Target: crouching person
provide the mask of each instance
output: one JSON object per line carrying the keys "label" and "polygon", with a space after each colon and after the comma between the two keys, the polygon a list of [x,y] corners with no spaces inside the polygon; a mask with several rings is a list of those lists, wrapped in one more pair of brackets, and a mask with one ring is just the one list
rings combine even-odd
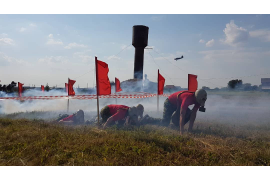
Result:
{"label": "crouching person", "polygon": [[[205,111],[204,105],[207,98],[207,94],[205,90],[201,89],[195,92],[195,93],[187,91],[181,91],[174,93],[167,98],[164,103],[164,109],[163,114],[162,125],[166,125],[165,126],[169,125],[172,119],[172,123],[176,126],[180,126],[180,133],[181,135],[184,131],[184,125],[188,122],[189,122],[189,126],[188,131],[192,131],[198,109],[200,108],[200,111]],[[194,104],[194,106],[192,110],[191,110],[187,107]]]}
{"label": "crouching person", "polygon": [[129,107],[124,105],[120,105],[110,104],[112,105],[108,105],[103,108],[102,109],[100,113],[102,119],[101,121],[103,125],[103,128],[106,128],[108,126],[116,124],[114,123],[117,122],[118,122],[119,125],[138,125],[139,123],[139,118],[141,118],[143,117],[144,107],[140,104],[139,104],[135,107]]}
{"label": "crouching person", "polygon": [[82,110],[78,110],[77,112],[60,120],[59,123],[70,124],[83,124],[85,122],[84,117],[84,111]]}

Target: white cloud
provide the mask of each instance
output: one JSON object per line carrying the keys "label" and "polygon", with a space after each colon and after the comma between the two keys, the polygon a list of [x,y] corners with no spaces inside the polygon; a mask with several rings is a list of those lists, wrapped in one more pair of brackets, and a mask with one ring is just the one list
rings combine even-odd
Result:
{"label": "white cloud", "polygon": [[255,27],[255,25],[249,25],[249,26],[247,27],[251,29]]}
{"label": "white cloud", "polygon": [[79,48],[86,48],[87,46],[83,44],[78,44],[74,42],[75,43],[70,43],[64,48],[66,49]]}
{"label": "white cloud", "polygon": [[157,15],[159,16],[153,16],[152,15],[151,20],[156,21],[160,21],[165,17],[161,15]]}
{"label": "white cloud", "polygon": [[60,40],[56,40],[53,38],[53,34],[49,34],[48,37],[49,38],[47,42],[48,45],[63,45],[63,42]]}
{"label": "white cloud", "polygon": [[21,27],[19,31],[22,32],[26,31],[26,28],[22,27]]}
{"label": "white cloud", "polygon": [[129,45],[121,45],[120,49],[121,47],[122,51],[124,49],[128,50],[132,49],[133,46],[131,45],[127,46]]}
{"label": "white cloud", "polygon": [[48,45],[63,45],[63,42],[60,40],[49,39],[47,42]]}
{"label": "white cloud", "polygon": [[14,43],[14,41],[12,39],[8,38],[0,38],[0,45],[13,45]]}
{"label": "white cloud", "polygon": [[270,42],[270,30],[265,29],[261,29],[261,30],[250,31],[249,35],[252,37],[261,39],[262,41],[266,42]]}
{"label": "white cloud", "polygon": [[94,58],[92,56],[86,55],[81,55],[80,58],[81,58],[83,63],[91,63],[92,62],[93,63],[94,62]]}
{"label": "white cloud", "polygon": [[224,62],[233,63],[243,63],[247,64],[256,63],[264,58],[268,57],[270,53],[270,51],[265,51],[259,50],[255,48],[250,48],[248,49],[244,48],[246,49],[242,49],[224,50],[217,50],[201,51],[198,53],[203,55],[203,59],[207,62],[211,63],[215,62],[220,64],[220,63]]}
{"label": "white cloud", "polygon": [[30,23],[29,26],[34,27],[36,27],[36,24],[32,23]]}
{"label": "white cloud", "polygon": [[49,38],[53,38],[53,34],[49,34],[48,37]]}
{"label": "white cloud", "polygon": [[51,56],[49,57],[41,58],[37,61],[40,63],[54,64],[57,63],[66,63],[67,61],[67,59],[65,57],[61,56]]}
{"label": "white cloud", "polygon": [[[81,62],[83,63],[90,64],[94,63],[94,57],[88,54],[88,52],[91,50],[85,50],[82,52],[77,52],[73,53],[73,58],[77,60],[77,62]],[[78,61],[79,60],[81,61]]]}
{"label": "white cloud", "polygon": [[233,46],[237,46],[242,44],[248,40],[249,36],[249,34],[247,30],[241,27],[239,27],[235,24],[233,20],[231,20],[230,23],[226,24],[226,28],[222,31],[225,33],[226,39],[221,41],[224,42],[226,44]]}
{"label": "white cloud", "polygon": [[106,58],[109,60],[119,60],[122,59],[117,56],[113,55]]}
{"label": "white cloud", "polygon": [[0,66],[5,66],[11,65],[13,66],[18,65],[22,66],[20,65],[24,65],[28,64],[26,61],[12,57],[9,56],[1,52],[0,53]]}
{"label": "white cloud", "polygon": [[3,37],[7,37],[9,35],[5,33],[1,33],[2,38]]}
{"label": "white cloud", "polygon": [[205,43],[205,40],[201,39],[200,38],[199,43]]}
{"label": "white cloud", "polygon": [[214,44],[215,40],[213,39],[211,40],[210,40],[206,43],[206,47],[212,47]]}

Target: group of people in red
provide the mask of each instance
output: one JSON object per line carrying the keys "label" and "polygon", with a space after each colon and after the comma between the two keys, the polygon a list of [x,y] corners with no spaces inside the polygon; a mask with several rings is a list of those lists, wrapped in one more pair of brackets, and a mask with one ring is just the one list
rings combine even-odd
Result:
{"label": "group of people in red", "polygon": [[[163,117],[160,123],[160,125],[168,126],[171,121],[175,126],[179,126],[181,135],[184,131],[184,125],[189,121],[189,126],[188,131],[192,131],[196,116],[198,110],[205,112],[204,106],[207,99],[207,94],[204,89],[200,89],[195,92],[183,91],[176,92],[171,95],[165,100],[164,104]],[[104,107],[100,110],[101,122],[104,128],[114,124],[125,125],[123,124],[132,125],[139,125],[142,120],[144,111],[144,106],[140,104],[131,107],[123,105],[112,104]],[[70,123],[75,123],[79,124],[84,122],[84,113],[81,109],[75,113],[59,121],[59,122]],[[190,105],[194,105],[192,109],[188,109]]]}

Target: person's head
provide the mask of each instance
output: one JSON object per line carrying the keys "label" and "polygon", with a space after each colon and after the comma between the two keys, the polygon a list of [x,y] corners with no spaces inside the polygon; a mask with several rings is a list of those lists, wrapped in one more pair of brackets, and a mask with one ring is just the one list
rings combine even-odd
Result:
{"label": "person's head", "polygon": [[84,114],[83,110],[79,109],[75,114],[76,119],[80,122],[84,122]]}
{"label": "person's head", "polygon": [[205,90],[203,89],[198,89],[200,90],[196,90],[195,94],[196,100],[200,105],[200,106],[204,106],[207,99],[207,94]]}
{"label": "person's head", "polygon": [[139,104],[136,106],[137,110],[137,115],[141,117],[143,117],[144,109],[143,105]]}

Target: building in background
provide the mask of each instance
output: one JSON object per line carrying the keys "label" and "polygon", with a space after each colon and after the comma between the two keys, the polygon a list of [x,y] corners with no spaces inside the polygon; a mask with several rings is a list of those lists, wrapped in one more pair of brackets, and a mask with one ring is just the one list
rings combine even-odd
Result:
{"label": "building in background", "polygon": [[261,89],[264,90],[270,90],[270,78],[261,78]]}

